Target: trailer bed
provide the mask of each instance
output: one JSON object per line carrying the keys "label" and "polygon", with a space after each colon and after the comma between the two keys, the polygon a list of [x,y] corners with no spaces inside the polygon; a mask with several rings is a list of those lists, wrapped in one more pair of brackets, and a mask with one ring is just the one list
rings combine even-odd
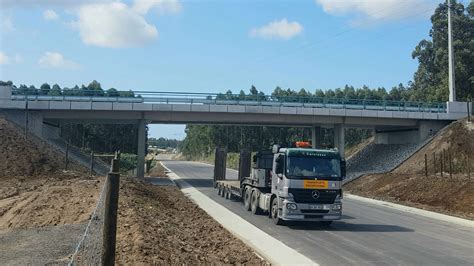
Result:
{"label": "trailer bed", "polygon": [[218,194],[224,197],[229,199],[233,197],[240,198],[242,197],[241,189],[240,184],[241,186],[240,181],[236,180],[218,180],[215,185],[218,189]]}

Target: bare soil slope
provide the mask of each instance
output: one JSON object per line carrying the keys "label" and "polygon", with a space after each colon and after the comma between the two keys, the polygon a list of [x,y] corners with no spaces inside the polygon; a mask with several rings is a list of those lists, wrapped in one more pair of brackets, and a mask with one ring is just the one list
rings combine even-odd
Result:
{"label": "bare soil slope", "polygon": [[85,169],[72,163],[70,171],[64,171],[64,156],[40,140],[30,135],[26,140],[21,129],[3,119],[0,119],[0,231],[18,228],[30,228],[61,224],[80,223],[87,221],[94,206],[98,195],[98,191],[101,186],[100,181],[92,180],[83,180]]}
{"label": "bare soil slope", "polygon": [[[166,265],[194,265],[249,264],[266,264],[248,247],[244,243],[237,239],[192,202],[175,186],[156,186],[132,179],[122,179],[120,191],[117,248],[117,254],[118,264],[138,265],[149,265],[153,264]],[[163,175],[163,168],[157,167],[154,176]]]}
{"label": "bare soil slope", "polygon": [[[364,176],[344,186],[347,192],[363,196],[385,200],[434,211],[466,218],[474,219],[474,172],[474,129],[472,125],[463,120],[453,123],[438,133],[431,142],[390,173]],[[442,178],[440,172],[440,155],[444,149],[447,154],[451,153],[453,164],[453,174],[451,179],[446,166]],[[429,175],[425,178],[425,154],[428,154]],[[467,175],[466,157],[470,157],[469,166],[471,173],[471,180]],[[433,161],[433,153],[436,153],[436,162]]]}

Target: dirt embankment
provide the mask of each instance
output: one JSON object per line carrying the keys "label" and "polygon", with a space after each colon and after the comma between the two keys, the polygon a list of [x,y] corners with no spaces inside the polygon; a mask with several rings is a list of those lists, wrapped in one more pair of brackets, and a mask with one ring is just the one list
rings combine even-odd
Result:
{"label": "dirt embankment", "polygon": [[[344,186],[347,192],[363,196],[394,202],[469,219],[474,219],[474,126],[463,120],[453,123],[438,133],[432,141],[390,173],[364,176]],[[441,176],[441,155],[444,150],[444,157],[443,176]],[[427,155],[428,167],[428,177],[425,176],[425,154]],[[452,178],[449,174],[449,157],[451,157],[451,164]],[[471,179],[467,174],[469,166]]]}
{"label": "dirt embankment", "polygon": [[[193,203],[175,186],[164,187],[151,185],[134,179],[121,178],[118,233],[117,256],[119,264],[242,264],[266,264],[253,251],[233,236]],[[103,185],[103,177],[96,180],[87,180],[87,170],[72,163],[69,171],[64,171],[64,156],[40,140],[31,136],[26,140],[21,129],[0,118],[0,234],[14,234],[13,239],[18,239],[13,229],[24,229],[69,224],[81,224],[87,222],[97,202],[99,192]],[[21,253],[24,258],[6,258],[16,261],[39,261],[29,257],[28,251],[23,250],[24,244],[34,238],[28,237],[11,251]],[[153,171],[153,176],[165,176],[165,170],[157,166]],[[46,249],[40,256],[48,257],[47,261],[58,261]],[[63,253],[61,259],[69,254]]]}
{"label": "dirt embankment", "polygon": [[64,156],[33,136],[24,137],[24,132],[19,128],[3,119],[0,120],[0,231],[18,228],[30,228],[61,224],[82,223],[88,220],[96,201],[101,184],[96,180],[92,181],[82,180],[87,170],[71,162],[69,171],[64,171]]}
{"label": "dirt embankment", "polygon": [[[165,265],[202,264],[218,265],[223,264],[266,264],[251,249],[232,235],[192,202],[175,186],[155,186],[139,181],[131,179],[122,179],[121,186],[119,208],[117,248],[117,256],[118,264],[161,264]],[[151,175],[164,175],[164,169],[157,167]]]}

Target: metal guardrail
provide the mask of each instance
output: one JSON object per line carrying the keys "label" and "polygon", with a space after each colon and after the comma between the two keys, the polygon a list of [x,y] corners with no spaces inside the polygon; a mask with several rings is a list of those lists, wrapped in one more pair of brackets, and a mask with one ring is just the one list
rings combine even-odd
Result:
{"label": "metal guardrail", "polygon": [[265,106],[288,107],[330,108],[337,109],[372,110],[402,111],[415,112],[446,113],[446,104],[438,102],[431,103],[427,102],[402,101],[357,99],[318,97],[312,96],[306,97],[290,96],[256,95],[224,94],[220,93],[198,93],[176,92],[165,92],[133,91],[134,97],[122,97],[117,94],[109,95],[107,93],[95,91],[80,91],[82,95],[78,96],[66,95],[53,96],[47,95],[25,95],[17,90],[13,90],[12,100],[19,101],[67,101],[100,102],[137,103],[174,104],[200,104],[233,105]]}

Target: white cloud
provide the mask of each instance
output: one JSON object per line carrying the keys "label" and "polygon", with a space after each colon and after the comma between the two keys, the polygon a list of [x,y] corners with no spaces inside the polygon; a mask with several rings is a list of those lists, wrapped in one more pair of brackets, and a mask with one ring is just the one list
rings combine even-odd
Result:
{"label": "white cloud", "polygon": [[427,0],[349,0],[314,0],[317,4],[321,5],[324,11],[329,14],[336,15],[343,15],[354,14],[358,16],[353,22],[353,24],[358,24],[364,21],[389,20],[395,20],[417,16],[425,16],[430,11],[434,10],[438,3],[437,1]]}
{"label": "white cloud", "polygon": [[0,53],[0,65],[5,65],[10,63],[10,60],[9,55],[8,57],[5,53],[1,52]]}
{"label": "white cloud", "polygon": [[1,33],[5,33],[10,32],[14,30],[14,26],[12,21],[11,18],[11,17],[2,15],[0,18],[0,31]]}
{"label": "white cloud", "polygon": [[79,31],[83,42],[89,45],[94,45],[102,47],[113,47],[115,48],[140,46],[158,38],[158,32],[155,26],[147,23],[143,17],[125,4],[120,2],[115,2],[104,4],[95,4],[85,5],[79,8],[78,15],[78,20],[75,24]]}
{"label": "white cloud", "polygon": [[18,54],[14,54],[16,55],[12,57],[0,51],[0,65],[15,64],[23,62],[23,58]]}
{"label": "white cloud", "polygon": [[57,20],[59,19],[59,15],[53,10],[49,9],[43,12],[43,18],[46,20]]}
{"label": "white cloud", "polygon": [[85,4],[97,3],[102,2],[109,2],[112,0],[0,0],[0,5],[2,8],[19,7],[45,7],[49,6],[60,7],[70,7],[79,6]]}
{"label": "white cloud", "polygon": [[152,9],[156,9],[160,14],[167,13],[178,13],[182,8],[182,4],[177,0],[135,0],[134,2],[133,9],[137,12],[141,14],[145,14],[147,13]]}
{"label": "white cloud", "polygon": [[303,30],[303,26],[297,22],[290,22],[285,18],[279,21],[275,20],[266,25],[256,28],[251,29],[249,33],[249,37],[257,37],[265,39],[279,39],[288,40],[300,34]]}
{"label": "white cloud", "polygon": [[59,68],[72,69],[76,69],[80,67],[79,64],[76,63],[70,60],[66,60],[62,54],[57,52],[45,52],[39,59],[38,61],[38,65],[45,68]]}

